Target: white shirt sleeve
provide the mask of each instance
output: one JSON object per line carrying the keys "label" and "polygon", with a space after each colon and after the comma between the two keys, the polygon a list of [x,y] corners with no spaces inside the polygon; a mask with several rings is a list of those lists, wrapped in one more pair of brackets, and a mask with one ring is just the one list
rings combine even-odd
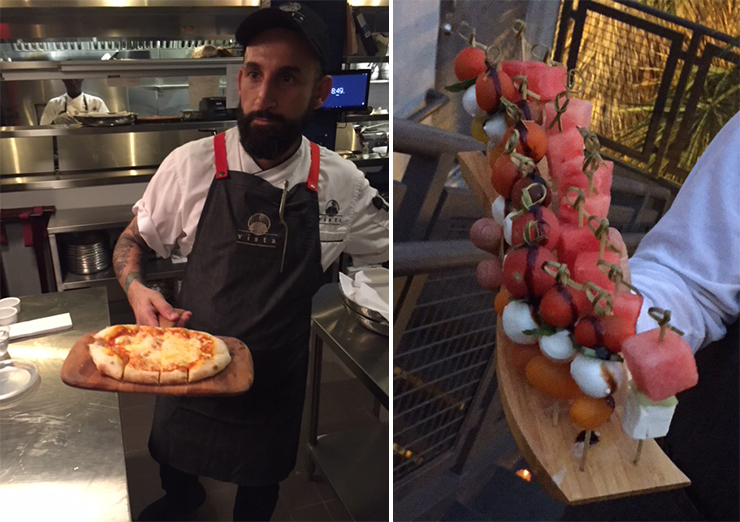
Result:
{"label": "white shirt sleeve", "polygon": [[166,157],[149,183],[142,198],[134,205],[133,211],[136,216],[140,234],[150,248],[163,258],[169,257],[174,247],[183,234],[183,225],[182,212],[184,196],[181,184],[178,178],[178,173],[183,171],[183,156],[177,149]]}
{"label": "white shirt sleeve", "polygon": [[699,160],[683,185],[669,211],[644,238],[630,261],[632,283],[646,296],[637,326],[638,332],[656,328],[658,324],[646,314],[650,306],[671,310],[672,316],[671,324],[685,332],[684,338],[694,351],[725,336],[727,325],[740,315],[740,113],[733,117],[714,139]]}
{"label": "white shirt sleeve", "polygon": [[354,264],[358,266],[386,262],[389,258],[389,215],[387,202],[379,195],[378,191],[370,186],[364,174],[356,177],[354,201],[348,236],[343,250],[352,256]]}
{"label": "white shirt sleeve", "polygon": [[94,98],[93,102],[95,102],[91,108],[91,112],[108,113],[110,112],[105,103],[101,98],[95,97]]}
{"label": "white shirt sleeve", "polygon": [[40,118],[39,125],[50,125],[53,121],[56,116],[61,112],[61,106],[57,98],[52,98],[47,104]]}

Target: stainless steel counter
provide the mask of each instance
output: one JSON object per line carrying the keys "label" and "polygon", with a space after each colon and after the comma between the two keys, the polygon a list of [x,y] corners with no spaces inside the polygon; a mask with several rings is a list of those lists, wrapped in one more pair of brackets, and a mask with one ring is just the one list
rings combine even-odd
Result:
{"label": "stainless steel counter", "polygon": [[387,411],[389,403],[389,338],[366,329],[342,304],[338,284],[327,284],[322,287],[313,299],[312,322],[313,367],[310,392],[311,400],[311,413],[309,433],[309,475],[313,475],[314,467],[320,468],[355,521],[376,520],[389,520],[388,506],[389,500],[389,451],[388,422],[382,422],[349,430],[319,435],[318,421],[323,345],[328,346]]}
{"label": "stainless steel counter", "polygon": [[99,522],[129,521],[130,514],[120,416],[116,394],[75,389],[63,384],[60,378],[61,368],[69,350],[83,334],[103,328],[109,324],[106,290],[100,287],[21,298],[19,322],[66,312],[71,314],[73,329],[43,337],[37,337],[10,343],[9,353],[12,358],[30,360],[36,364],[40,373],[40,380],[27,394],[0,403],[0,519],[5,520]]}

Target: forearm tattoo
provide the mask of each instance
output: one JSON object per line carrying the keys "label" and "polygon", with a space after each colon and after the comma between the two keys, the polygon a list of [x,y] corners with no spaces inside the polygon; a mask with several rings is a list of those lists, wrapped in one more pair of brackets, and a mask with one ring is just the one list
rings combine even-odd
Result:
{"label": "forearm tattoo", "polygon": [[142,237],[139,232],[137,221],[134,219],[123,232],[119,238],[114,249],[113,256],[113,260],[114,270],[118,281],[126,293],[130,285],[134,280],[139,279],[143,280],[144,276],[144,266],[146,257],[149,253],[150,249]]}

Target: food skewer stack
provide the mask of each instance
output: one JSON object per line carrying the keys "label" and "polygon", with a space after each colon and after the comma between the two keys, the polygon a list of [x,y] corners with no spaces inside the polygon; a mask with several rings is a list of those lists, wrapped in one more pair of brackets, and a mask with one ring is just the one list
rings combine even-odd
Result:
{"label": "food skewer stack", "polygon": [[[552,425],[558,425],[560,407],[569,405],[569,417],[580,430],[584,442],[579,469],[584,470],[593,432],[609,420],[617,405],[616,390],[623,389],[619,400],[625,405],[621,420],[624,433],[639,442],[634,462],[639,464],[642,441],[667,434],[678,393],[698,383],[694,358],[679,331],[669,325],[670,312],[651,308],[650,314],[659,322],[660,328],[636,336],[636,324],[643,302],[642,294],[626,280],[620,264],[622,253],[610,243],[607,217],[614,164],[601,158],[598,139],[590,130],[592,103],[575,97],[578,74],[559,65],[524,60],[496,63],[497,50],[476,43],[474,30],[466,46],[455,59],[455,73],[459,82],[448,90],[463,93],[463,107],[474,118],[471,134],[487,145],[492,185],[498,196],[491,206],[492,217],[503,227],[507,246],[503,264],[503,288],[495,300],[504,333],[512,343],[511,361],[531,386],[553,400]],[[523,28],[516,33],[523,39]]]}

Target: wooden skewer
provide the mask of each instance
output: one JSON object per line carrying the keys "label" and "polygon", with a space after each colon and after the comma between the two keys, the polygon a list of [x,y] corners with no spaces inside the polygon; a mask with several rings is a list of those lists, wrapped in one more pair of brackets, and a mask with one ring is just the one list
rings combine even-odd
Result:
{"label": "wooden skewer", "polygon": [[592,431],[587,429],[582,456],[579,469],[584,472],[587,455],[589,448]]}
{"label": "wooden skewer", "polygon": [[553,409],[552,424],[553,427],[557,427],[559,418],[559,402],[560,401],[556,400],[553,405]]}
{"label": "wooden skewer", "polygon": [[635,458],[633,462],[635,465],[639,462],[643,448],[644,440],[639,440],[637,448],[637,450]]}

